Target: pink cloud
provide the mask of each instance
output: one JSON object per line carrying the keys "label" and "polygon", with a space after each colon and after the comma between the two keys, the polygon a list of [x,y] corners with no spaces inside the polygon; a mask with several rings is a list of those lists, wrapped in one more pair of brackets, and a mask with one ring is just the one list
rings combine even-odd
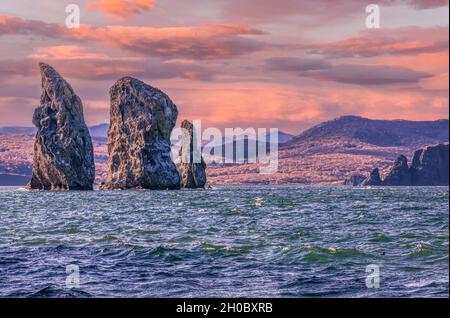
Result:
{"label": "pink cloud", "polygon": [[142,55],[162,57],[167,59],[180,58],[213,60],[218,59],[228,59],[264,49],[264,44],[241,35],[260,35],[265,33],[244,24],[209,24],[191,27],[183,27],[161,28],[118,26],[99,27],[88,25],[83,25],[78,29],[69,29],[59,25],[33,20],[27,20],[9,16],[0,16],[0,34],[27,34],[68,41],[100,43],[105,46],[131,51]]}
{"label": "pink cloud", "polygon": [[[85,80],[109,80],[113,81],[124,76],[132,76],[144,79],[158,79],[181,78],[196,80],[209,80],[214,76],[215,71],[196,64],[186,64],[164,63],[145,61],[130,61],[119,59],[97,59],[93,58],[85,59],[79,59],[73,58],[67,59],[59,58],[50,60],[44,59],[43,61],[50,62],[61,74],[69,79],[73,78]],[[6,60],[0,61],[0,80],[9,78],[14,75],[19,76],[33,76],[38,74],[37,60],[29,59],[21,60]]]}

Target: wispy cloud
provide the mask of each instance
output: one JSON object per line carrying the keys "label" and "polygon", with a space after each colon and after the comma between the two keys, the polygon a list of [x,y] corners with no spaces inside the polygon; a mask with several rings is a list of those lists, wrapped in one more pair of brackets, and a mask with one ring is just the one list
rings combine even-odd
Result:
{"label": "wispy cloud", "polygon": [[85,6],[89,10],[97,10],[103,13],[108,14],[116,18],[123,19],[127,17],[135,14],[139,14],[150,10],[154,8],[156,1],[154,0],[95,0],[90,2]]}
{"label": "wispy cloud", "polygon": [[349,64],[341,64],[328,69],[323,70],[316,72],[312,72],[304,73],[304,76],[315,78],[321,80],[331,81],[348,84],[363,85],[380,85],[403,84],[409,84],[416,83],[423,79],[432,77],[434,75],[428,73],[420,72],[410,69],[401,67],[386,65],[371,65]]}
{"label": "wispy cloud", "polygon": [[266,68],[272,71],[280,71],[294,73],[299,76],[313,78],[319,80],[330,81],[347,84],[362,85],[380,85],[403,84],[409,84],[416,83],[423,79],[432,77],[432,74],[417,71],[403,67],[387,65],[342,64],[332,65],[331,63],[318,59],[310,59],[287,57],[274,57],[266,60]]}

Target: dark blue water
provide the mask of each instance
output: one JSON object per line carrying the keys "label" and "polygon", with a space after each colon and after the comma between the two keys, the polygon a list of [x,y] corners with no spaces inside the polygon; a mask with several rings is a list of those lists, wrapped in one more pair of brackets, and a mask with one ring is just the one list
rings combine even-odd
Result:
{"label": "dark blue water", "polygon": [[[423,188],[271,187],[220,187],[209,191],[33,192],[0,188],[0,296],[9,297],[449,297],[449,187]],[[366,283],[367,265],[379,266],[380,288],[367,288]],[[79,286],[66,285],[66,267],[75,264],[79,269]]]}

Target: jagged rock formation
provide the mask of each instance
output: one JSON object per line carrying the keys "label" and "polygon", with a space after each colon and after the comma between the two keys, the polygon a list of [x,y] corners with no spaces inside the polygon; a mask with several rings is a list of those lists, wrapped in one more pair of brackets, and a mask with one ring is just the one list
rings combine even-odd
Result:
{"label": "jagged rock formation", "polygon": [[92,190],[95,174],[93,146],[89,132],[84,120],[82,101],[74,92],[71,86],[48,64],[39,63],[42,80],[42,91],[40,105],[34,112],[33,123],[37,128],[36,138],[34,148],[34,159],[32,175],[28,188],[44,190]]}
{"label": "jagged rock formation", "polygon": [[414,154],[411,165],[408,165],[407,158],[402,155],[398,157],[390,171],[382,181],[379,175],[378,167],[374,169],[369,177],[360,184],[375,186],[379,185],[392,186],[449,186],[449,143],[444,143],[419,149]]}
{"label": "jagged rock formation", "polygon": [[367,177],[361,174],[354,174],[349,177],[349,178],[344,181],[343,185],[353,186],[357,186],[361,184],[366,178]]}
{"label": "jagged rock formation", "polygon": [[371,172],[368,178],[365,179],[361,184],[361,185],[366,186],[375,186],[382,185],[382,181],[380,175],[379,170],[378,168],[374,168]]}
{"label": "jagged rock formation", "polygon": [[412,184],[411,174],[407,159],[404,155],[400,155],[396,160],[393,166],[383,181],[383,185],[391,186],[389,185],[398,186],[407,186]]}
{"label": "jagged rock formation", "polygon": [[430,146],[417,150],[414,154],[411,166],[411,176],[413,185],[425,185],[442,186],[449,185],[449,143]]}
{"label": "jagged rock formation", "polygon": [[181,160],[177,167],[180,175],[182,188],[204,188],[206,181],[206,165],[201,154],[194,146],[194,128],[192,123],[186,120],[182,122],[181,127],[183,129],[183,133],[180,153],[179,153]]}
{"label": "jagged rock formation", "polygon": [[110,116],[110,126],[108,134],[108,150],[109,154],[108,165],[108,177],[106,182],[102,184],[101,189],[180,189],[180,179],[177,169],[170,156],[170,136],[177,120],[178,112],[176,105],[172,102],[168,96],[161,91],[146,84],[139,80],[129,77],[124,77],[116,82],[110,90],[111,103]]}

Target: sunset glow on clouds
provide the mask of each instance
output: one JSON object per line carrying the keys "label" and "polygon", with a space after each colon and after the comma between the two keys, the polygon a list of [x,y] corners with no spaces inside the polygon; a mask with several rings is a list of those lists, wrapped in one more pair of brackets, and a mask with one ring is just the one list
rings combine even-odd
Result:
{"label": "sunset glow on clouds", "polygon": [[[375,118],[424,120],[448,118],[448,1],[434,0],[381,0],[381,29],[371,30],[365,28],[365,5],[359,0],[338,1],[274,0],[248,1],[244,0],[194,0],[190,1],[170,0],[126,0],[40,1],[39,6],[30,0],[1,0],[0,5],[0,98],[0,126],[31,125],[32,112],[39,99],[40,81],[37,63],[41,61],[51,64],[70,82],[84,103],[86,119],[90,125],[109,121],[109,103],[108,90],[118,78],[129,75],[136,77],[167,92],[180,109],[180,119],[202,119],[204,126],[231,127],[275,127],[295,134],[318,122],[349,114]],[[81,11],[81,28],[69,29],[64,24],[66,6],[69,2],[79,4]],[[32,12],[27,8],[34,5]]]}
{"label": "sunset glow on clouds", "polygon": [[155,4],[155,0],[94,0],[86,5],[87,10],[97,10],[111,15],[118,18],[125,18],[131,15],[136,14],[142,13],[149,10],[153,8]]}

